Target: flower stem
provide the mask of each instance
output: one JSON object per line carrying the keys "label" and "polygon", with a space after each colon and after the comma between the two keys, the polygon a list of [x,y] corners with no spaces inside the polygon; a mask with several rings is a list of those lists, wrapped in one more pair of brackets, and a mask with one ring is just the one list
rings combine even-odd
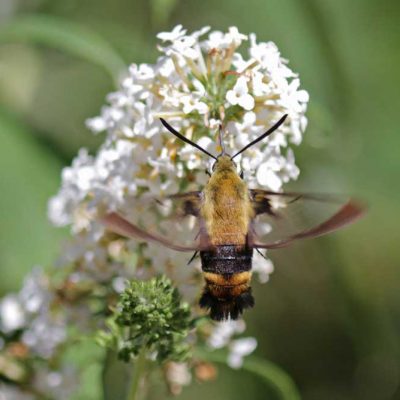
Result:
{"label": "flower stem", "polygon": [[[260,378],[274,390],[281,400],[301,400],[301,396],[292,378],[282,369],[277,365],[267,360],[259,358],[255,356],[249,356],[244,361],[242,368],[244,370],[254,374]],[[197,347],[196,355],[201,359],[226,365],[227,356],[226,352],[216,351],[211,352]]]}
{"label": "flower stem", "polygon": [[140,384],[142,380],[144,374],[146,362],[146,350],[144,345],[139,353],[137,358],[133,366],[133,373],[128,394],[127,400],[140,400],[140,389],[141,385]]}

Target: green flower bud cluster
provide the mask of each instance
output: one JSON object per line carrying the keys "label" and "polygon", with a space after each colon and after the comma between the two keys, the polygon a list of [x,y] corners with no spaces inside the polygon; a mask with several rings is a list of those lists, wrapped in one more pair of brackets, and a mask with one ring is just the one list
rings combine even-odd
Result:
{"label": "green flower bud cluster", "polygon": [[155,277],[148,281],[140,281],[136,280],[129,283],[125,291],[121,294],[119,302],[112,319],[107,322],[109,332],[101,332],[98,338],[98,343],[117,350],[119,358],[127,362],[134,358],[143,350],[159,362],[170,361],[182,361],[189,356],[189,346],[186,341],[192,322],[189,304],[182,302],[179,292],[167,277]]}

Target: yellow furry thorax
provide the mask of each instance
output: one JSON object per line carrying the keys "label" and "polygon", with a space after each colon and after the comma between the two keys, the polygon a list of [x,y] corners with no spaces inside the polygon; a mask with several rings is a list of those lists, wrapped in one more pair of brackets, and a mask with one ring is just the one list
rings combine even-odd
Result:
{"label": "yellow furry thorax", "polygon": [[228,155],[220,155],[213,167],[213,173],[210,178],[204,189],[204,201],[201,209],[201,213],[206,225],[207,232],[212,245],[222,245],[231,244],[241,246],[245,246],[249,223],[253,215],[246,183],[241,179],[236,169],[236,165]]}

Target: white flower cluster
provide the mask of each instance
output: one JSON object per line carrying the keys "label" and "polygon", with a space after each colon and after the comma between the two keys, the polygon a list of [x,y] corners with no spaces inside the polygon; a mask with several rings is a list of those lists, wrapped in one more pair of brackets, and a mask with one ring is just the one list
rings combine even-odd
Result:
{"label": "white flower cluster", "polygon": [[[307,92],[299,89],[299,80],[273,42],[257,43],[254,33],[248,38],[232,26],[226,34],[215,30],[207,35],[208,27],[189,34],[179,25],[170,32],[159,33],[158,38],[163,42],[158,48],[163,54],[154,65],[144,64],[131,66],[127,77],[122,81],[120,90],[108,95],[108,105],[103,107],[101,115],[87,121],[89,128],[96,132],[107,131],[107,138],[95,157],[82,149],[70,167],[63,170],[61,191],[50,201],[49,212],[50,221],[59,226],[70,224],[78,238],[76,244],[81,250],[76,252],[82,257],[82,242],[87,244],[92,267],[95,263],[99,270],[104,270],[107,251],[103,228],[95,222],[99,212],[116,209],[135,220],[139,218],[148,224],[155,218],[138,206],[138,200],[147,195],[163,195],[185,190],[199,189],[208,180],[204,171],[207,161],[189,145],[178,141],[162,127],[159,118],[163,117],[182,133],[196,141],[208,150],[217,154],[216,131],[220,123],[224,126],[226,144],[230,152],[237,151],[268,128],[284,114],[288,114],[287,121],[264,143],[254,147],[242,155],[239,161],[249,185],[280,190],[284,182],[297,178],[299,171],[295,164],[292,150],[287,146],[291,143],[299,145],[307,121],[305,115],[308,98]],[[160,270],[171,264],[176,265],[184,263],[185,258],[175,253],[152,247],[150,251],[145,251],[145,256]],[[272,269],[269,263],[255,261],[255,271],[260,270],[264,282]],[[238,50],[244,41],[248,43],[248,58],[244,58]],[[77,257],[72,247],[70,258]],[[131,251],[138,245],[130,242]]]}
{"label": "white flower cluster", "polygon": [[[95,156],[82,149],[69,167],[63,169],[61,190],[49,203],[49,218],[55,226],[71,225],[72,238],[58,262],[68,273],[64,283],[74,290],[81,290],[107,297],[123,290],[125,278],[144,278],[166,272],[179,287],[186,300],[194,302],[199,293],[198,277],[199,263],[187,267],[187,255],[171,251],[152,244],[139,244],[135,241],[117,237],[106,230],[98,221],[103,212],[117,210],[133,220],[148,226],[159,226],[159,218],[147,208],[149,197],[201,189],[207,180],[204,170],[210,161],[190,146],[178,140],[164,129],[158,118],[164,118],[179,131],[216,156],[220,150],[216,139],[219,125],[223,127],[226,150],[232,154],[260,135],[287,113],[286,122],[266,140],[236,158],[249,185],[279,191],[285,182],[297,178],[299,173],[290,145],[299,145],[307,122],[305,115],[308,99],[307,92],[299,89],[299,78],[288,66],[273,42],[257,42],[255,34],[244,35],[232,26],[227,32],[209,31],[208,27],[189,34],[179,25],[170,32],[159,33],[161,55],[155,64],[132,65],[118,91],[109,94],[100,116],[88,120],[87,125],[95,133],[106,131],[105,140]],[[6,336],[22,331],[20,341],[32,354],[43,359],[51,358],[56,348],[66,340],[68,321],[74,321],[74,326],[83,327],[89,322],[90,307],[80,304],[64,308],[64,316],[53,310],[54,290],[39,269],[35,270],[19,294],[6,296],[0,303],[0,329]],[[236,368],[241,366],[244,357],[256,348],[255,338],[233,338],[245,330],[244,321],[229,321],[223,324],[214,324],[207,344],[213,348],[227,347],[229,351],[228,365]],[[63,382],[70,382],[69,374],[43,370],[40,381],[61,398]],[[273,269],[272,263],[255,253],[253,269],[265,283]],[[173,233],[174,240],[183,240],[192,234],[190,227],[173,221],[165,230]],[[0,390],[0,396],[13,389],[4,385]]]}
{"label": "white flower cluster", "polygon": [[[106,131],[105,141],[94,157],[85,150],[81,150],[71,166],[63,170],[61,191],[49,202],[49,219],[57,226],[71,225],[74,238],[62,258],[70,265],[79,265],[79,273],[74,274],[76,280],[92,279],[99,282],[129,276],[146,277],[155,273],[168,273],[189,301],[198,297],[199,285],[193,277],[198,276],[199,263],[191,268],[186,267],[187,255],[173,252],[152,244],[143,246],[132,240],[120,239],[116,242],[97,221],[99,216],[106,211],[118,210],[131,219],[146,226],[157,225],[157,219],[146,207],[146,198],[191,190],[200,190],[208,178],[204,171],[209,161],[192,147],[178,140],[164,129],[158,118],[164,118],[180,132],[214,154],[219,152],[216,138],[219,125],[223,126],[227,151],[232,154],[257,137],[281,118],[284,114],[288,114],[286,122],[265,141],[247,151],[237,158],[248,185],[279,191],[284,183],[297,177],[299,173],[290,144],[299,145],[307,122],[305,115],[308,99],[307,92],[299,89],[299,78],[288,66],[273,42],[257,42],[255,34],[243,35],[233,26],[225,33],[218,31],[209,32],[208,27],[189,34],[179,25],[171,31],[158,34],[161,55],[155,64],[133,64],[117,92],[109,94],[100,116],[88,120],[87,125],[95,133]],[[243,356],[256,347],[251,337],[251,343],[234,342],[230,336],[222,344],[231,350],[229,364],[240,367]],[[254,270],[259,276],[261,282],[266,282],[273,269],[272,263],[257,254],[254,259]],[[176,222],[169,230],[177,241],[193,233]],[[248,50],[238,52],[245,42]],[[129,258],[129,254],[135,254],[135,263]]]}
{"label": "white flower cluster", "polygon": [[34,268],[33,272],[25,278],[25,282],[19,293],[15,294],[9,294],[0,300],[0,330],[6,334],[12,334],[19,330],[23,330],[21,341],[30,351],[39,357],[47,359],[51,357],[56,347],[66,339],[66,319],[63,314],[52,312],[51,305],[55,295],[50,291],[48,278],[40,268]]}
{"label": "white flower cluster", "polygon": [[[50,369],[44,363],[56,355],[57,348],[67,340],[67,315],[54,308],[55,294],[50,285],[49,280],[41,268],[35,267],[30,275],[25,278],[24,284],[19,293],[7,295],[0,300],[0,330],[5,336],[0,348],[6,354],[16,353],[18,361],[23,361],[24,357],[29,357],[37,362],[30,378],[32,388],[39,393],[58,399],[68,399],[77,384],[77,378],[74,370],[70,367],[63,369]],[[10,384],[0,384],[0,398],[21,400],[37,398],[25,392]],[[12,360],[7,361],[7,355],[2,362],[1,369],[5,368],[10,377],[17,378],[26,374],[20,364],[14,364]],[[9,348],[5,340],[11,339]]]}
{"label": "white flower cluster", "polygon": [[219,348],[227,347],[229,351],[227,360],[227,364],[232,368],[240,368],[243,364],[243,358],[254,351],[257,345],[256,339],[252,337],[243,337],[236,339],[234,337],[235,335],[243,333],[246,327],[244,320],[228,320],[218,324],[212,332],[208,339],[207,344],[211,349],[221,349]]}

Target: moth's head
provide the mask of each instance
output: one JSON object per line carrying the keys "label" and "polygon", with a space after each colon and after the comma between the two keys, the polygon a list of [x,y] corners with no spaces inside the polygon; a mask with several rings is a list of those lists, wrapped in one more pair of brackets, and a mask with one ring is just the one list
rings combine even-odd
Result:
{"label": "moth's head", "polygon": [[236,165],[232,160],[250,147],[267,137],[277,129],[283,124],[287,116],[287,113],[274,125],[263,134],[248,144],[235,154],[231,156],[226,153],[223,139],[223,135],[222,126],[220,126],[219,133],[219,144],[222,150],[221,154],[217,157],[212,154],[177,131],[167,123],[164,119],[160,118],[161,121],[165,128],[167,129],[174,135],[184,142],[189,144],[196,148],[215,160],[212,170],[214,171],[223,170],[236,170]]}
{"label": "moth's head", "polygon": [[235,171],[235,173],[237,168],[235,163],[231,158],[231,156],[223,153],[223,154],[219,155],[214,163],[212,167],[212,171],[215,172],[230,170]]}

